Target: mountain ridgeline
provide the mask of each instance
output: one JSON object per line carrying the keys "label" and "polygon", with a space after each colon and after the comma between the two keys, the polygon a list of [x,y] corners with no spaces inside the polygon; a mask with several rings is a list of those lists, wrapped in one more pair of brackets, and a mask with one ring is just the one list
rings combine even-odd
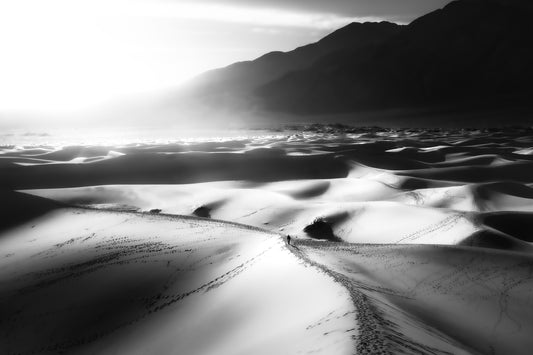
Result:
{"label": "mountain ridgeline", "polygon": [[236,63],[224,68],[209,71],[201,75],[194,80],[187,94],[193,96],[201,102],[216,105],[231,106],[238,102],[255,102],[260,98],[257,94],[259,88],[282,79],[289,74],[309,69],[318,61],[335,53],[361,51],[369,47],[373,47],[399,33],[401,26],[387,22],[379,23],[353,23],[332,33],[315,43],[300,47],[290,52],[271,52],[260,57],[256,60]]}
{"label": "mountain ridgeline", "polygon": [[187,94],[199,103],[213,107],[228,107],[238,109],[249,109],[305,115],[332,114],[389,109],[440,107],[451,105],[458,107],[471,106],[532,107],[533,55],[533,6],[523,0],[457,0],[438,10],[421,17],[405,26],[385,22],[375,23],[353,23],[332,33],[318,42],[287,52],[272,52],[252,61],[238,63],[205,73],[194,80]]}

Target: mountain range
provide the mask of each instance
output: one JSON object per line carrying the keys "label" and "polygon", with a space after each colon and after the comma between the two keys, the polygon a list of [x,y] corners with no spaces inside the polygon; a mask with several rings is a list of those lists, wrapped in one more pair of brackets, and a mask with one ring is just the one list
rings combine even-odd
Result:
{"label": "mountain range", "polygon": [[334,32],[317,42],[288,52],[272,52],[252,61],[242,62],[207,72],[194,79],[179,96],[178,100],[188,100],[208,107],[241,110],[250,110],[310,116],[391,109],[425,109],[451,107],[468,110],[497,108],[522,109],[526,112],[519,119],[532,122],[529,113],[532,106],[533,54],[533,7],[529,2],[521,0],[457,0],[406,25],[399,25],[387,22],[373,23],[352,23]]}

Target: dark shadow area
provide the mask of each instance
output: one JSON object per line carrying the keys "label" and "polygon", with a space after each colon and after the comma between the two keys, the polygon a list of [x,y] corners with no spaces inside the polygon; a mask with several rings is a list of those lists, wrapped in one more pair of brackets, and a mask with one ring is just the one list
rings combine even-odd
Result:
{"label": "dark shadow area", "polygon": [[481,184],[476,187],[475,191],[479,197],[484,199],[488,199],[492,198],[495,192],[505,194],[522,198],[533,199],[533,189],[526,185],[510,181],[502,182],[493,183]]}
{"label": "dark shadow area", "polygon": [[[442,107],[444,116],[453,116],[455,112],[507,109],[528,108],[531,113],[531,89],[529,85],[533,74],[529,64],[533,56],[533,46],[519,39],[532,33],[529,23],[533,12],[525,0],[516,2],[480,0],[453,1],[443,8],[416,19],[408,25],[397,29],[396,35],[386,36],[380,41],[362,48],[340,50],[323,57],[308,68],[275,78],[255,91],[268,109],[275,111],[292,112],[302,114],[323,114],[387,108],[433,107],[436,112]],[[528,122],[527,114],[519,118],[509,113],[508,118]],[[501,122],[501,118],[491,117],[494,122]],[[432,119],[426,115],[426,122]]]}
{"label": "dark shadow area", "polygon": [[523,241],[497,231],[482,230],[474,233],[460,242],[458,245],[463,246],[487,248],[524,252],[529,252],[533,251],[533,247]]}
{"label": "dark shadow area", "polygon": [[300,156],[289,156],[274,154],[193,153],[177,154],[135,153],[89,164],[62,164],[23,166],[11,164],[3,167],[0,179],[0,186],[13,189],[52,188],[115,184],[157,184],[190,183],[231,180],[245,180],[255,182],[264,182],[301,179],[317,179],[346,177],[350,169],[343,159],[337,159],[332,155]]}
{"label": "dark shadow area", "polygon": [[327,192],[331,186],[331,182],[327,181],[322,181],[324,182],[319,182],[312,185],[299,191],[297,191],[291,194],[292,197],[296,199],[306,199],[320,196]]}
{"label": "dark shadow area", "polygon": [[193,211],[193,215],[204,218],[211,218],[211,211],[208,207],[202,206],[197,208]]}
{"label": "dark shadow area", "polygon": [[57,202],[43,198],[9,190],[0,190],[0,232],[41,216],[53,210],[65,206]]}
{"label": "dark shadow area", "polygon": [[314,239],[324,239],[330,241],[339,242],[343,241],[339,237],[335,236],[332,227],[331,223],[327,222],[324,218],[316,218],[312,223],[306,226],[303,230],[309,236]]}
{"label": "dark shadow area", "polygon": [[525,161],[516,161],[504,165],[490,166],[473,166],[451,167],[436,169],[433,168],[408,171],[400,171],[396,174],[423,179],[454,181],[469,183],[479,183],[491,181],[499,181],[506,180],[526,183],[533,180],[533,162]]}
{"label": "dark shadow area", "polygon": [[112,259],[99,257],[82,263],[44,270],[42,275],[35,276],[36,280],[21,289],[15,289],[10,293],[0,292],[0,308],[4,317],[0,322],[0,334],[4,335],[3,344],[9,353],[17,354],[72,353],[101,338],[106,337],[123,328],[134,324],[145,317],[150,307],[150,300],[157,300],[157,296],[163,291],[164,278],[160,276],[154,281],[155,265],[149,264],[145,267],[146,274],[123,273],[112,282],[102,282],[90,277],[91,273],[102,268],[110,267],[121,259],[117,257]]}
{"label": "dark shadow area", "polygon": [[526,242],[533,242],[533,213],[517,212],[500,212],[496,213],[492,213],[481,216],[482,223],[490,227],[509,235]]}
{"label": "dark shadow area", "polygon": [[211,218],[212,216],[213,211],[223,206],[226,201],[225,199],[221,199],[223,200],[214,201],[210,203],[205,204],[195,209],[192,213],[195,216],[205,218]]}

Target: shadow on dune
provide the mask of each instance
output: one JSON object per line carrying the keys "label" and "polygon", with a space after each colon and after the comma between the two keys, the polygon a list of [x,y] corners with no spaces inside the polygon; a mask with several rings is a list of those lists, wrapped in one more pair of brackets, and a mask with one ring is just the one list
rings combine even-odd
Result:
{"label": "shadow on dune", "polygon": [[463,246],[486,248],[523,252],[529,252],[533,251],[533,247],[524,241],[500,232],[491,230],[482,230],[474,233],[460,242],[458,245]]}
{"label": "shadow on dune", "polygon": [[477,185],[475,191],[478,196],[484,199],[488,199],[492,198],[495,192],[505,194],[522,198],[533,199],[533,189],[523,184],[512,182],[499,182],[483,184]]}
{"label": "shadow on dune", "polygon": [[288,156],[270,152],[268,155],[263,153],[250,154],[214,153],[161,154],[155,153],[141,153],[122,156],[89,164],[62,164],[27,166],[9,165],[4,168],[0,180],[0,186],[16,189],[67,187],[114,184],[146,184],[191,183],[231,180],[243,180],[255,182],[262,182],[301,179],[316,179],[346,177],[349,172],[349,166],[341,159],[337,159],[332,155],[300,156]]}
{"label": "shadow on dune", "polygon": [[342,242],[342,239],[335,235],[333,230],[333,226],[347,218],[347,214],[341,214],[336,216],[322,217],[317,218],[310,224],[304,227],[303,231],[310,237],[314,239],[320,239],[335,242]]}
{"label": "shadow on dune", "polygon": [[203,218],[211,218],[212,212],[217,209],[224,205],[226,203],[226,199],[221,199],[223,200],[216,201],[200,206],[193,211],[192,215]]}
{"label": "shadow on dune", "polygon": [[421,189],[432,188],[445,187],[457,185],[451,182],[442,181],[426,179],[421,178],[405,177],[400,182],[397,187],[402,190],[406,190],[408,191]]}
{"label": "shadow on dune", "polygon": [[533,242],[533,213],[517,212],[499,212],[495,213],[485,214],[480,216],[482,223],[487,226],[518,239],[527,242]]}
{"label": "shadow on dune", "polygon": [[407,171],[398,171],[396,174],[424,179],[452,181],[471,183],[477,183],[507,180],[526,183],[533,180],[533,162],[525,161],[520,161],[494,166],[471,166],[449,167],[437,169],[432,168]]}
{"label": "shadow on dune", "polygon": [[35,196],[8,190],[0,190],[0,217],[0,232],[30,220],[41,216],[55,209],[62,207],[62,205],[58,202]]}
{"label": "shadow on dune", "polygon": [[209,208],[204,206],[200,206],[194,210],[192,214],[195,216],[203,218],[211,218],[211,212]]}
{"label": "shadow on dune", "polygon": [[[145,273],[124,272],[110,282],[104,278],[95,278],[92,273],[102,268],[111,268],[114,263],[125,263],[124,258],[116,253],[116,257],[108,258],[100,257],[78,264],[64,264],[59,268],[51,268],[33,277],[40,280],[21,289],[14,290],[15,293],[0,293],[0,301],[4,306],[9,305],[9,309],[3,309],[4,320],[0,320],[0,333],[9,333],[8,327],[20,330],[17,332],[11,332],[6,345],[8,351],[17,349],[14,353],[65,353],[76,349],[80,349],[98,339],[109,335],[120,329],[133,324],[145,317],[150,305],[149,300],[154,298],[163,290],[164,276],[153,278],[157,270],[148,265],[144,268]],[[53,329],[53,338],[46,329]],[[30,342],[27,338],[27,333],[33,335]],[[43,316],[51,313],[55,316]],[[23,326],[24,331],[20,331]]]}
{"label": "shadow on dune", "polygon": [[296,199],[307,199],[320,196],[327,192],[331,186],[331,182],[327,181],[322,181],[292,193],[291,196]]}

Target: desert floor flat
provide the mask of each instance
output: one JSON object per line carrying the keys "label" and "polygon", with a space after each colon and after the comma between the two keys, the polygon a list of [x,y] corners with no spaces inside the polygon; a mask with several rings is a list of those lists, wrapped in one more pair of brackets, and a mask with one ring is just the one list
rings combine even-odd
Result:
{"label": "desert floor flat", "polygon": [[0,154],[3,223],[0,238],[0,352],[10,354],[58,353],[165,354],[295,354],[300,353],[351,354],[529,354],[533,324],[533,131],[528,129],[486,130],[382,130],[375,128],[357,131],[283,133],[244,138],[91,146],[2,146]]}

